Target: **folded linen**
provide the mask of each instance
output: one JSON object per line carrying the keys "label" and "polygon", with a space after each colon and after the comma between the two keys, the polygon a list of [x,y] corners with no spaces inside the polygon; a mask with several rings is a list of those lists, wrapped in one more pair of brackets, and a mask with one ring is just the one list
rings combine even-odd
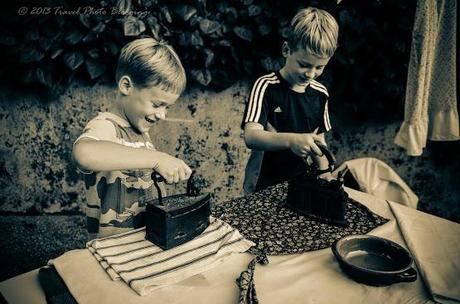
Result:
{"label": "folded linen", "polygon": [[456,303],[460,302],[460,224],[403,206],[393,202],[388,202],[397,220],[399,227],[420,271],[421,275],[433,297],[434,300],[440,303]]}
{"label": "folded linen", "polygon": [[159,287],[176,283],[189,277],[217,266],[228,256],[232,253],[240,253],[246,251],[255,244],[245,239],[238,231],[219,219],[211,218],[211,223],[205,231],[194,239],[186,243],[168,250],[164,250],[145,239],[145,227],[120,234],[93,240],[87,243],[87,247],[102,267],[113,280],[122,280],[140,295],[145,295]]}

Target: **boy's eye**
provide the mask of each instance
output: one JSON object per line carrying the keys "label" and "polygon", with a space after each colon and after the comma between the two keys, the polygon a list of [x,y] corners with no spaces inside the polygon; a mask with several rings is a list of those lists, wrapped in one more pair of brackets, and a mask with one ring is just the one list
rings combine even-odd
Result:
{"label": "boy's eye", "polygon": [[164,105],[162,102],[152,102],[152,106],[158,108],[156,107],[160,107]]}
{"label": "boy's eye", "polygon": [[298,63],[300,64],[298,65],[302,68],[311,68],[311,65],[305,64]]}
{"label": "boy's eye", "polygon": [[318,66],[316,67],[310,64],[306,64],[302,63],[299,62],[299,66],[302,68],[306,68],[313,69],[313,68],[319,70],[321,70],[325,67],[323,66]]}

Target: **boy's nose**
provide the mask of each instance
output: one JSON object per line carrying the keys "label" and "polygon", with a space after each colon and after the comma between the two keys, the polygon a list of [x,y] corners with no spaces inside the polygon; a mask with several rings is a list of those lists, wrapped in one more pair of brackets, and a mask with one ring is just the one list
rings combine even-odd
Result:
{"label": "boy's nose", "polygon": [[315,75],[315,73],[313,69],[309,69],[311,70],[307,70],[305,73],[305,77],[310,78],[308,79],[313,79]]}
{"label": "boy's nose", "polygon": [[155,112],[155,117],[160,120],[165,119],[166,115],[166,112],[164,111],[157,111],[159,112]]}

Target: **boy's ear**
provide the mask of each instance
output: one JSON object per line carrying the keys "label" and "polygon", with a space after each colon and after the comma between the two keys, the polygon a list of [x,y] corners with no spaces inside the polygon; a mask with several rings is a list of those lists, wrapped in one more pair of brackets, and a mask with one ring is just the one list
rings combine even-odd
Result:
{"label": "boy's ear", "polygon": [[284,42],[282,46],[282,53],[283,57],[287,57],[291,54],[291,50],[287,41],[284,41]]}
{"label": "boy's ear", "polygon": [[124,76],[121,77],[118,83],[118,88],[120,92],[124,95],[128,95],[130,94],[133,87],[133,85],[132,81],[129,76],[124,75]]}

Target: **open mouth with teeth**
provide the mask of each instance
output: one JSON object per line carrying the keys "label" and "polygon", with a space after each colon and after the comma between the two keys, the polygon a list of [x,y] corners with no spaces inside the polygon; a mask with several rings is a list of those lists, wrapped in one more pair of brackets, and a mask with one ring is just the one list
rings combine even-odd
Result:
{"label": "open mouth with teeth", "polygon": [[145,117],[145,120],[150,123],[152,124],[156,122],[157,121],[149,118],[150,117]]}

